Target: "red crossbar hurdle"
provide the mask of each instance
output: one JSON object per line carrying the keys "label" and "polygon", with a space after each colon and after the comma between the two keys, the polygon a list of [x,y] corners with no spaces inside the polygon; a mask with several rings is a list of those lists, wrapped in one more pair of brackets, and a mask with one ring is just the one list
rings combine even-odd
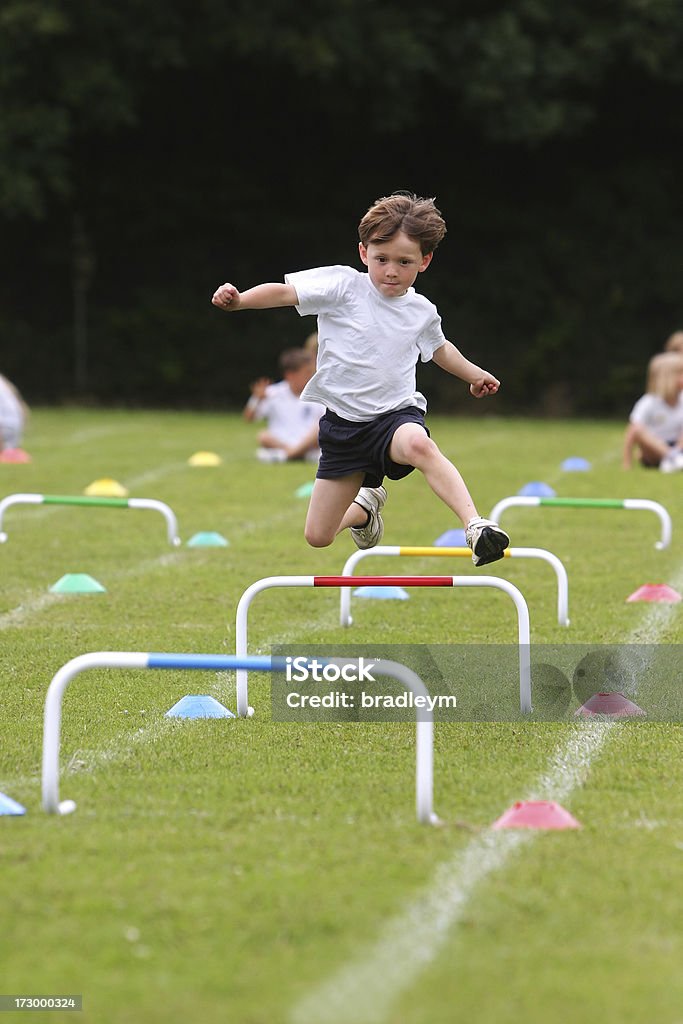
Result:
{"label": "red crossbar hurdle", "polygon": [[[238,603],[236,615],[236,657],[242,659],[248,655],[248,612],[252,601],[257,594],[266,589],[288,587],[304,587],[325,588],[359,586],[401,586],[458,588],[463,587],[489,587],[507,592],[515,604],[518,621],[520,707],[523,714],[531,712],[530,631],[528,606],[521,592],[509,581],[497,577],[480,576],[272,576],[256,581],[245,590]],[[248,698],[248,669],[239,667],[236,672],[237,704],[237,713],[241,718],[251,714]]]}

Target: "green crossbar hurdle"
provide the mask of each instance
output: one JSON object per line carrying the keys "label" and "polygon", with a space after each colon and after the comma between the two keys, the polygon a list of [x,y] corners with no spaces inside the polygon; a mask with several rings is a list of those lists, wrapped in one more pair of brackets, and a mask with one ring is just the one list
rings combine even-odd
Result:
{"label": "green crossbar hurdle", "polygon": [[[287,659],[283,657],[257,656],[241,658],[230,655],[150,652],[146,653],[103,651],[83,654],[72,659],[58,670],[49,685],[46,697],[44,715],[42,773],[42,802],[45,812],[63,815],[71,813],[77,808],[74,800],[59,800],[59,755],[62,700],[67,687],[76,676],[88,669],[143,669],[225,671],[233,670],[274,671],[284,672]],[[416,723],[416,810],[418,822],[426,824],[438,824],[439,820],[433,811],[433,715],[427,689],[419,676],[406,666],[389,660],[373,660],[373,672],[393,678],[415,695]],[[358,660],[343,658],[316,659],[308,665],[334,665],[342,669],[347,666],[357,667]]]}
{"label": "green crossbar hurdle", "polygon": [[[366,557],[377,556],[442,557],[464,557],[471,558],[472,553],[470,547],[408,546],[377,546],[369,549],[358,550],[348,558],[342,570],[342,576],[352,576],[356,566]],[[557,616],[559,625],[569,626],[568,607],[568,579],[565,566],[557,556],[545,549],[513,547],[505,550],[503,554],[505,558],[527,558],[544,560],[552,566],[557,580]],[[340,624],[344,627],[350,626],[353,621],[350,610],[352,591],[351,587],[342,587],[340,591]]]}
{"label": "green crossbar hurdle", "polygon": [[672,524],[671,517],[666,508],[659,503],[648,499],[577,498],[563,497],[538,497],[517,495],[504,498],[495,505],[490,514],[491,519],[498,522],[502,513],[508,508],[514,506],[564,508],[644,510],[653,512],[658,516],[661,526],[661,539],[654,544],[658,551],[669,546],[672,534]]}
{"label": "green crossbar hurdle", "polygon": [[[494,576],[366,576],[362,577],[336,576],[273,576],[256,581],[244,591],[238,603],[236,614],[236,657],[243,659],[248,655],[248,613],[252,601],[257,594],[270,588],[303,587],[326,588],[357,586],[388,586],[445,587],[449,588],[468,587],[489,587],[505,591],[514,602],[517,614],[518,630],[520,708],[523,714],[531,711],[530,628],[528,607],[522,593],[508,581]],[[236,674],[237,702],[237,713],[241,718],[250,714],[248,699],[248,669],[237,669]]]}
{"label": "green crossbar hurdle", "polygon": [[150,509],[160,512],[166,520],[168,540],[171,545],[178,546],[181,542],[178,532],[176,516],[168,505],[155,499],[141,498],[129,498],[94,496],[47,495],[35,493],[19,493],[6,496],[0,502],[0,544],[8,540],[7,533],[2,531],[3,516],[8,507],[19,504],[77,506],[111,508]]}

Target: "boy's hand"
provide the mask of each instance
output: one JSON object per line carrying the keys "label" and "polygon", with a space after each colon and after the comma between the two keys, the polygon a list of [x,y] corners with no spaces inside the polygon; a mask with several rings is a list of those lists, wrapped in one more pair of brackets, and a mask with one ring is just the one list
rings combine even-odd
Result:
{"label": "boy's hand", "polygon": [[227,311],[231,311],[239,308],[241,300],[241,295],[237,288],[229,283],[225,283],[216,290],[212,298],[212,303],[217,306]]}
{"label": "boy's hand", "polygon": [[500,382],[490,374],[486,373],[480,378],[470,384],[470,393],[476,398],[484,397],[495,394],[498,390],[500,386]]}
{"label": "boy's hand", "polygon": [[272,384],[272,380],[266,377],[262,377],[251,383],[250,388],[252,397],[261,400],[265,395],[267,387]]}

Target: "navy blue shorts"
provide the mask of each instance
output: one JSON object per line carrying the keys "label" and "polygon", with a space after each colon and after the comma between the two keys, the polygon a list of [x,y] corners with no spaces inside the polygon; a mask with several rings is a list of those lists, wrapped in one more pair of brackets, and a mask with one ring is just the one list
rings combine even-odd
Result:
{"label": "navy blue shorts", "polygon": [[389,458],[388,452],[394,433],[402,423],[416,423],[429,433],[424,421],[424,413],[416,407],[411,406],[383,414],[370,421],[358,422],[346,420],[327,409],[319,423],[319,441],[321,455],[316,476],[323,479],[343,477],[359,471],[364,472],[363,486],[379,487],[385,477],[397,480],[410,474],[415,467],[396,463]]}

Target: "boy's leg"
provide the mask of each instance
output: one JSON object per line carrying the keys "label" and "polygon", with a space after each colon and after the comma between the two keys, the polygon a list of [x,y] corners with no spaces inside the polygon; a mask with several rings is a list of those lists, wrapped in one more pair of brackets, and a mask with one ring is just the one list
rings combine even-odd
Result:
{"label": "boy's leg", "polygon": [[397,428],[392,438],[388,454],[393,461],[403,465],[411,465],[421,471],[433,491],[461,520],[464,526],[477,514],[475,504],[461,475],[457,469],[443,454],[421,426],[415,423],[404,423]]}
{"label": "boy's leg", "polygon": [[259,447],[255,453],[259,461],[266,463],[275,463],[287,461],[287,454],[281,442],[266,430],[259,433],[258,437]]}
{"label": "boy's leg", "polygon": [[509,537],[496,523],[479,516],[469,491],[459,471],[443,454],[419,424],[405,422],[397,428],[392,438],[388,454],[393,461],[403,465],[411,465],[421,471],[433,491],[461,520],[466,529],[467,544],[472,548],[474,565],[482,565],[500,559],[509,544]]}
{"label": "boy's leg", "polygon": [[313,427],[300,437],[298,441],[285,447],[285,449],[288,460],[307,459],[318,461],[320,453],[318,436],[319,432],[318,423]]}
{"label": "boy's leg", "polygon": [[324,547],[330,545],[341,530],[351,527],[364,527],[368,519],[368,512],[354,502],[363,481],[364,473],[360,471],[343,477],[316,479],[310,501],[304,530],[306,540],[312,547]]}
{"label": "boy's leg", "polygon": [[633,439],[636,445],[640,446],[641,454],[641,459],[644,465],[651,466],[657,466],[670,452],[669,447],[666,442],[662,441],[641,424],[636,424],[633,433]]}
{"label": "boy's leg", "polygon": [[268,430],[262,430],[257,436],[258,443],[263,448],[279,449],[284,450],[285,446],[283,442]]}

